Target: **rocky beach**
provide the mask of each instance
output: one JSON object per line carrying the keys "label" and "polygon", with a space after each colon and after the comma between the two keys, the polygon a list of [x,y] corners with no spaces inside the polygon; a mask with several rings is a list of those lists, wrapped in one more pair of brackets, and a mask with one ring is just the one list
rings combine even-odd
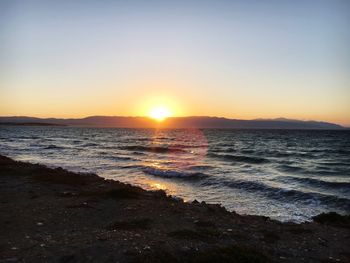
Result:
{"label": "rocky beach", "polygon": [[179,198],[169,196],[163,191],[149,191],[116,181],[104,179],[94,174],[85,174],[73,173],[60,168],[52,169],[42,165],[15,161],[4,156],[0,156],[0,262],[191,262],[350,262],[350,218],[333,213],[323,214],[315,217],[313,222],[298,224],[275,221],[266,217],[242,215],[228,211],[218,204],[207,204],[203,202],[185,202]]}

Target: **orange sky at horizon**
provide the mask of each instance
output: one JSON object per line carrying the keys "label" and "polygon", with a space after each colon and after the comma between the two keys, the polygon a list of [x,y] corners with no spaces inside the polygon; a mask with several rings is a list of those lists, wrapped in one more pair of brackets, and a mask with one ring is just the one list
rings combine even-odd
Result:
{"label": "orange sky at horizon", "polygon": [[239,119],[254,119],[261,118],[270,119],[283,117],[291,119],[325,121],[339,124],[345,126],[350,126],[350,115],[343,114],[350,111],[350,106],[346,103],[347,97],[340,97],[336,99],[329,100],[325,97],[322,104],[311,104],[308,97],[303,99],[297,98],[290,94],[290,99],[297,103],[285,103],[279,99],[258,94],[253,95],[247,91],[235,93],[234,89],[221,96],[219,102],[213,88],[208,88],[203,94],[197,93],[201,90],[196,87],[191,88],[172,80],[173,85],[166,84],[164,81],[143,85],[139,83],[124,89],[114,89],[110,87],[104,88],[102,92],[98,92],[99,87],[91,87],[85,90],[84,96],[79,96],[80,89],[73,90],[70,96],[44,88],[33,94],[8,92],[3,94],[0,105],[0,116],[27,116],[43,118],[80,118],[99,115],[108,116],[149,116],[152,109],[159,106],[168,108],[171,116],[177,117],[186,116],[212,116]]}
{"label": "orange sky at horizon", "polygon": [[312,105],[307,97],[303,99],[297,98],[298,94],[290,94],[290,99],[298,103],[285,103],[277,98],[265,96],[259,93],[253,96],[251,92],[240,90],[235,97],[235,90],[227,91],[225,95],[220,97],[220,102],[216,101],[218,96],[211,87],[204,91],[205,94],[200,94],[200,88],[187,86],[174,79],[168,80],[171,85],[164,80],[155,82],[144,82],[138,81],[124,89],[114,89],[112,84],[108,85],[100,93],[98,87],[92,86],[85,90],[84,96],[79,96],[80,89],[72,90],[70,97],[58,91],[42,88],[34,94],[9,92],[3,94],[0,105],[0,116],[27,116],[43,118],[80,118],[99,115],[108,116],[149,116],[150,111],[155,107],[164,106],[169,109],[171,116],[179,117],[184,116],[212,116],[239,119],[254,119],[261,118],[270,119],[283,117],[291,119],[325,121],[339,124],[345,126],[350,126],[350,115],[343,114],[350,111],[350,107],[346,102],[347,98],[340,96],[336,99],[328,100],[324,96],[322,104],[316,104]]}
{"label": "orange sky at horizon", "polygon": [[78,107],[73,102],[70,106],[68,103],[64,105],[64,110],[60,107],[53,105],[45,105],[41,104],[41,107],[36,107],[28,103],[29,110],[18,107],[13,108],[9,107],[5,109],[5,104],[0,104],[0,116],[26,116],[42,118],[82,118],[90,116],[149,116],[153,108],[164,107],[168,109],[170,113],[168,117],[204,116],[221,117],[236,119],[255,119],[262,118],[266,119],[283,118],[303,120],[307,120],[324,121],[339,124],[350,128],[350,121],[348,116],[342,116],[335,111],[322,113],[316,112],[306,112],[293,110],[287,114],[278,114],[282,111],[277,107],[272,105],[269,107],[263,107],[259,110],[255,109],[249,109],[249,106],[246,107],[232,106],[232,111],[230,111],[230,107],[226,107],[226,110],[208,106],[199,103],[191,108],[187,103],[180,103],[174,100],[154,97],[146,99],[141,97],[137,103],[126,103],[116,106],[112,104],[103,105],[103,106],[98,105],[84,104]]}

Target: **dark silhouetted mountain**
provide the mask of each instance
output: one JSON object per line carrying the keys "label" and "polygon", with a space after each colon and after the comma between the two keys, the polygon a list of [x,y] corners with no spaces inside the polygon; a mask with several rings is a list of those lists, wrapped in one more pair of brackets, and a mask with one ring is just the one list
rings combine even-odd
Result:
{"label": "dark silhouetted mountain", "polygon": [[0,126],[67,126],[63,124],[50,123],[32,122],[1,122],[0,120]]}
{"label": "dark silhouetted mountain", "polygon": [[184,117],[171,117],[161,122],[156,121],[147,117],[134,117],[112,116],[94,116],[78,119],[40,118],[19,116],[21,117],[0,117],[0,123],[8,123],[21,124],[29,123],[46,124],[50,125],[54,124],[59,125],[96,127],[113,127],[136,128],[212,128],[235,129],[345,129],[341,126],[336,124],[326,122],[293,120],[281,118],[275,119],[264,119],[246,120],[232,119],[217,117],[198,116]]}

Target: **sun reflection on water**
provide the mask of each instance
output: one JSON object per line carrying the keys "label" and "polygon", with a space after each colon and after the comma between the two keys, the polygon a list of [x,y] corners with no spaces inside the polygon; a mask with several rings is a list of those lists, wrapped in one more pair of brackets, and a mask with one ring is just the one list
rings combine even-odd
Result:
{"label": "sun reflection on water", "polygon": [[185,202],[193,198],[185,193],[191,192],[192,185],[188,184],[187,176],[189,178],[194,174],[198,172],[196,166],[205,159],[208,149],[208,141],[202,130],[198,129],[187,129],[180,132],[178,131],[162,129],[153,129],[149,135],[150,140],[148,140],[144,147],[148,150],[144,159],[140,159],[138,165],[141,169],[141,173],[137,173],[137,179],[135,184],[149,190],[161,190],[165,191],[167,195],[176,196],[181,196]]}
{"label": "sun reflection on water", "polygon": [[180,189],[174,184],[170,182],[166,182],[154,179],[149,178],[151,179],[141,178],[143,179],[139,181],[140,184],[149,186],[147,188],[151,190],[162,190],[166,192],[168,196],[169,195],[174,195],[178,194]]}
{"label": "sun reflection on water", "polygon": [[164,184],[158,183],[153,183],[149,186],[158,190],[167,190],[167,188]]}

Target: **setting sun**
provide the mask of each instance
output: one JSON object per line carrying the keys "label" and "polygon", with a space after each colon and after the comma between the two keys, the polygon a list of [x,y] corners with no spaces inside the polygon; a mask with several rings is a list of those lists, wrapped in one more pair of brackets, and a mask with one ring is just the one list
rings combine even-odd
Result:
{"label": "setting sun", "polygon": [[150,117],[157,120],[158,121],[162,121],[166,118],[170,116],[171,116],[170,110],[167,107],[163,106],[156,106],[151,109],[149,113],[149,117]]}

